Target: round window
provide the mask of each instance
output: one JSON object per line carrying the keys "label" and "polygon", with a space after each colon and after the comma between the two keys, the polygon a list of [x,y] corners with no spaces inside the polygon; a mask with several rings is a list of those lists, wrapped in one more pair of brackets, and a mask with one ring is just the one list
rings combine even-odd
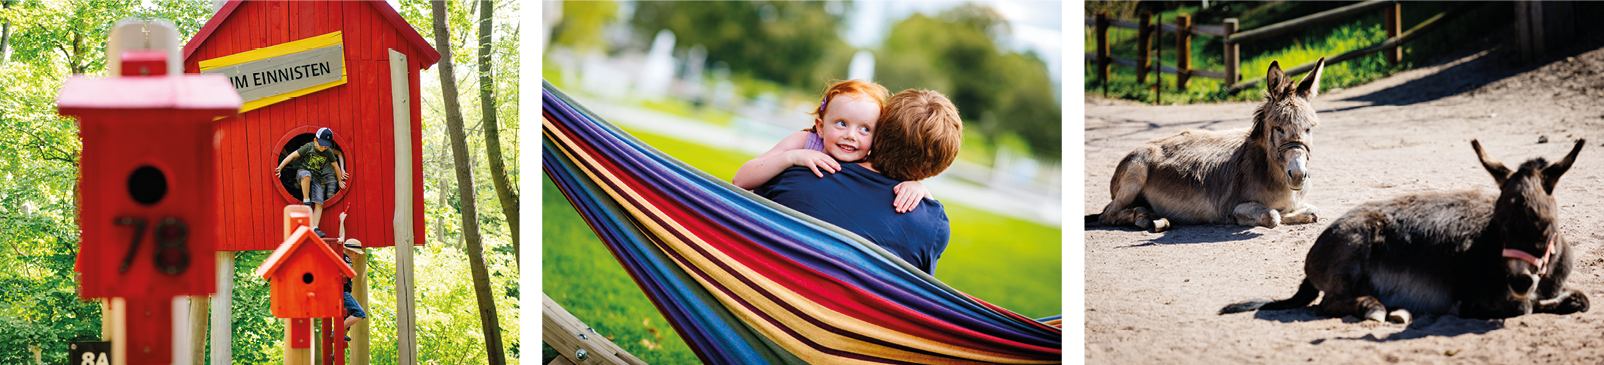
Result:
{"label": "round window", "polygon": [[[281,196],[290,204],[298,204],[305,200],[307,193],[322,191],[324,195],[324,207],[335,204],[344,197],[353,184],[353,180],[347,180],[345,188],[339,187],[337,172],[331,168],[318,171],[308,171],[315,176],[304,190],[298,177],[301,164],[309,159],[305,156],[301,156],[297,160],[289,162],[280,172],[276,185]],[[275,166],[289,155],[309,143],[314,143],[316,127],[305,126],[296,128],[281,138],[276,156],[271,166]],[[343,155],[344,165],[347,169],[351,167],[352,160],[341,147],[342,139],[337,133],[332,147],[337,156]],[[311,186],[320,183],[318,175],[326,175],[324,182],[333,181],[333,183],[318,187]],[[342,161],[337,158],[329,163],[338,164]]]}

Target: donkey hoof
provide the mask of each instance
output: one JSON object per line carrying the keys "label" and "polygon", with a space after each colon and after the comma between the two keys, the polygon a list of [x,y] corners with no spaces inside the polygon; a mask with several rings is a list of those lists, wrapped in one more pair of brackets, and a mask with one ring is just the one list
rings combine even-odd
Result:
{"label": "donkey hoof", "polygon": [[1412,321],[1412,316],[1407,310],[1403,309],[1399,309],[1393,311],[1387,315],[1387,320],[1390,322],[1402,324],[1407,325]]}
{"label": "donkey hoof", "polygon": [[1266,215],[1260,219],[1260,225],[1269,228],[1275,228],[1279,226],[1282,222],[1282,217],[1278,214],[1271,213]]}
{"label": "donkey hoof", "polygon": [[1166,218],[1162,218],[1151,221],[1151,229],[1153,233],[1158,233],[1166,231],[1170,229],[1171,225]]}
{"label": "donkey hoof", "polygon": [[1364,317],[1366,321],[1371,322],[1386,322],[1387,313],[1383,307],[1372,307],[1366,312]]}

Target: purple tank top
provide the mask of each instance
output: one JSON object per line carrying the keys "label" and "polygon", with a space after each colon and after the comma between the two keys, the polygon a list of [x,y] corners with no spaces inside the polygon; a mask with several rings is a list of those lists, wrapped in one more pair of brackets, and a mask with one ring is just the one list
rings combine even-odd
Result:
{"label": "purple tank top", "polygon": [[808,135],[803,147],[803,149],[813,150],[815,151],[824,152],[824,145],[821,137],[815,132],[808,132]]}

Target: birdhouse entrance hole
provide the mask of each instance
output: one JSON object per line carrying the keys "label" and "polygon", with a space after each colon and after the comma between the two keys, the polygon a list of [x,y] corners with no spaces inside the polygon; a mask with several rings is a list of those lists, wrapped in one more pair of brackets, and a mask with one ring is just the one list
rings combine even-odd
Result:
{"label": "birdhouse entrance hole", "polygon": [[309,272],[302,274],[301,280],[306,284],[311,284],[314,280],[315,279],[313,274]]}
{"label": "birdhouse entrance hole", "polygon": [[165,174],[160,170],[146,164],[134,170],[130,175],[127,182],[129,194],[133,200],[143,205],[149,206],[158,203],[164,198],[168,188]]}

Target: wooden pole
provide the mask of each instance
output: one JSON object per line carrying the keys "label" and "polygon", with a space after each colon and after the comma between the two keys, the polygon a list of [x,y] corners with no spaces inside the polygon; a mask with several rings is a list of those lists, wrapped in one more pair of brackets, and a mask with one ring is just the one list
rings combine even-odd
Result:
{"label": "wooden pole", "polygon": [[[1226,80],[1225,84],[1228,86],[1235,84],[1240,80],[1239,69],[1239,45],[1235,43],[1225,43],[1224,54],[1224,63]],[[1225,38],[1229,39],[1232,34],[1236,33],[1238,26],[1238,19],[1234,18],[1225,19],[1224,28]]]}
{"label": "wooden pole", "polygon": [[[1385,7],[1385,22],[1384,26],[1388,40],[1395,38],[1402,32],[1401,23],[1401,3],[1394,3],[1389,6]],[[1402,54],[1402,47],[1393,47],[1383,51],[1385,57],[1390,64],[1397,64],[1401,62]]]}
{"label": "wooden pole", "polygon": [[206,353],[205,347],[207,339],[207,329],[209,322],[208,312],[209,306],[209,296],[189,296],[190,332],[188,338],[190,347],[188,353],[190,357],[189,363],[196,365],[205,365]]}
{"label": "wooden pole", "polygon": [[393,115],[395,150],[395,203],[393,225],[396,268],[395,276],[398,364],[413,365],[418,364],[415,325],[415,305],[413,271],[414,225],[412,213],[412,185],[411,117],[409,79],[406,56],[390,48],[389,59]]}
{"label": "wooden pole", "polygon": [[1139,34],[1138,38],[1137,63],[1138,63],[1136,80],[1138,84],[1144,84],[1149,70],[1153,65],[1150,49],[1155,42],[1150,42],[1150,36],[1155,33],[1152,28],[1152,15],[1150,11],[1144,11],[1139,15],[1138,22],[1138,28]]}
{"label": "wooden pole", "polygon": [[1097,52],[1097,76],[1102,85],[1104,97],[1107,97],[1107,91],[1110,51],[1107,36],[1107,29],[1109,25],[1109,21],[1106,12],[1099,12],[1096,14],[1095,37]]}
{"label": "wooden pole", "polygon": [[211,365],[232,365],[231,338],[232,330],[231,313],[231,305],[234,271],[235,251],[217,251],[216,277],[217,293],[212,296],[210,316],[211,328]]}
{"label": "wooden pole", "polygon": [[[1152,31],[1153,38],[1151,43],[1154,48],[1153,57],[1154,61],[1151,66],[1154,76],[1153,84],[1154,96],[1154,104],[1157,105],[1161,104],[1162,94],[1162,71],[1160,67],[1162,63],[1162,41],[1160,43],[1162,32],[1157,31]],[[1156,24],[1153,28],[1157,28]]]}
{"label": "wooden pole", "polygon": [[1191,40],[1191,26],[1192,16],[1189,14],[1178,14],[1176,18],[1176,26],[1177,30],[1176,35],[1176,90],[1184,90],[1187,88],[1191,64],[1190,60],[1191,54],[1190,50]]}
{"label": "wooden pole", "polygon": [[1528,13],[1530,2],[1524,1],[1515,1],[1513,4],[1515,8],[1514,12],[1517,31],[1517,42],[1519,46],[1522,60],[1532,60],[1531,30],[1530,30],[1531,24]]}
{"label": "wooden pole", "polygon": [[[349,364],[358,365],[369,365],[370,319],[364,319],[353,325],[350,334],[352,338]],[[365,247],[360,253],[352,256],[353,268],[357,275],[353,282],[353,289],[352,294],[360,305],[365,310],[369,309],[368,301],[369,297],[366,280],[367,270],[368,251]]]}
{"label": "wooden pole", "polygon": [[1546,36],[1544,8],[1546,3],[1535,1],[1528,2],[1528,15],[1531,20],[1530,32],[1532,41],[1533,56],[1533,60],[1544,57],[1546,53]]}
{"label": "wooden pole", "polygon": [[[281,319],[285,329],[284,340],[284,355],[283,360],[285,365],[313,365],[311,344],[308,344],[303,347],[296,347],[297,345],[293,343],[292,338],[296,338],[293,332],[303,328],[309,330],[311,319],[299,318],[293,319]],[[307,338],[302,340],[310,340],[310,334]]]}

